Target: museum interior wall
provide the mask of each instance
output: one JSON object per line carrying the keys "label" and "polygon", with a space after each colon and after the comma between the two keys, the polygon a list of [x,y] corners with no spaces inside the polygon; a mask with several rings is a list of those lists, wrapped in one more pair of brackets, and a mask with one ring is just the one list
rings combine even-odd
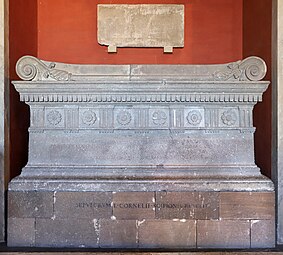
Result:
{"label": "museum interior wall", "polygon": [[[265,79],[271,81],[271,38],[272,16],[272,1],[268,0],[245,0],[243,4],[243,56],[244,58],[251,55],[259,56],[267,62],[268,70]],[[272,133],[271,128],[271,114],[272,110],[271,106],[272,104],[271,97],[272,83],[264,94],[262,103],[256,105],[254,112],[254,125],[257,129],[255,134],[256,162],[260,167],[265,175],[270,177],[271,171],[271,137]]]}
{"label": "museum interior wall", "polygon": [[[127,1],[118,0],[114,3],[180,3],[185,5],[185,48],[175,49],[173,54],[164,54],[162,49],[142,49],[122,48],[115,54],[108,54],[107,47],[98,45],[96,35],[96,2],[105,4],[114,2],[107,0],[100,1],[86,0],[75,1],[63,0],[10,0],[10,80],[17,79],[14,69],[17,59],[23,55],[33,55],[46,60],[71,63],[115,64],[208,64],[232,62],[250,55],[256,55],[262,57],[267,63],[270,71],[271,36],[271,0],[162,0],[142,1],[135,0]],[[24,104],[19,102],[19,96],[11,85],[10,106],[11,110],[11,149],[10,153],[11,163],[11,177],[17,176],[27,161],[29,114],[28,109]],[[255,112],[256,140],[256,161],[264,174],[270,176],[271,138],[271,102],[270,90],[264,95],[264,102],[258,105]],[[266,78],[270,80],[270,72]]]}
{"label": "museum interior wall", "polygon": [[[10,66],[9,64],[10,72],[10,80],[17,79],[15,68],[15,65],[20,56],[27,54],[32,55],[37,55],[37,0],[13,0],[9,2],[9,48],[10,52],[9,56]],[[20,173],[21,169],[27,162],[28,148],[28,132],[27,132],[29,125],[29,111],[27,106],[20,102],[19,95],[12,84],[10,84],[10,146],[10,178],[14,177]]]}

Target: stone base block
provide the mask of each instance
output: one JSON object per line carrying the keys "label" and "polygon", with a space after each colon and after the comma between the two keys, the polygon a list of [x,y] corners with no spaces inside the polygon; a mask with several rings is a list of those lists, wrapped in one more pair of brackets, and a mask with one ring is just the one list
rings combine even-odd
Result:
{"label": "stone base block", "polygon": [[273,191],[174,191],[170,190],[166,191],[81,191],[45,190],[41,188],[23,191],[10,189],[8,195],[8,246],[60,247],[119,248],[130,248],[139,249],[150,248],[173,249],[230,248],[270,248],[275,246],[275,197]]}

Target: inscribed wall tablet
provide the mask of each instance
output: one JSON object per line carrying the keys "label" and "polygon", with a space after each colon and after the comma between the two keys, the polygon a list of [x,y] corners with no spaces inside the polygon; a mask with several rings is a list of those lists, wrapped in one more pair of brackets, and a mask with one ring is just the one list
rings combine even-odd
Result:
{"label": "inscribed wall tablet", "polygon": [[164,47],[168,46],[175,47],[184,47],[184,5],[160,4],[141,4],[137,5],[115,4],[108,4],[106,5],[98,5],[98,40],[99,44],[117,47]]}

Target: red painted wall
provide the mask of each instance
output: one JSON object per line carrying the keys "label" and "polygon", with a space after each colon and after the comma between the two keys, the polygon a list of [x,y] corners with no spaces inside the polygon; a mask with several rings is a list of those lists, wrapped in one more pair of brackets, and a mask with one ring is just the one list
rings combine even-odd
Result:
{"label": "red painted wall", "polygon": [[[57,61],[75,63],[92,63],[99,64],[106,63],[110,64],[135,63],[219,63],[234,61],[242,58],[242,0],[118,0],[114,1],[106,0],[81,0],[77,1],[63,0],[38,0],[38,56],[43,59]],[[117,54],[107,54],[107,46],[100,46],[97,42],[97,3],[101,3],[105,4],[110,3],[150,3],[185,4],[185,47],[182,49],[175,49],[173,54],[163,54],[163,49],[155,49],[119,48]]]}
{"label": "red painted wall", "polygon": [[[14,80],[18,79],[15,70],[16,61],[22,56],[28,54],[37,56],[37,0],[10,0],[9,4],[9,76],[10,80]],[[11,178],[19,174],[21,169],[27,163],[28,145],[29,111],[27,105],[19,101],[19,94],[15,90],[12,84],[10,86],[10,169],[10,176]]]}
{"label": "red painted wall", "polygon": [[[265,60],[268,67],[268,71],[265,80],[271,80],[271,53],[272,55],[271,40],[272,14],[272,0],[244,0],[243,5],[243,22],[244,26],[243,33],[243,57],[254,55],[259,56]],[[272,83],[263,96],[263,103],[257,104],[254,110],[254,124],[257,128],[255,135],[255,148],[256,162],[266,176],[271,176],[271,138],[272,134],[271,123],[271,117],[272,109],[271,105],[272,101],[271,95]]]}

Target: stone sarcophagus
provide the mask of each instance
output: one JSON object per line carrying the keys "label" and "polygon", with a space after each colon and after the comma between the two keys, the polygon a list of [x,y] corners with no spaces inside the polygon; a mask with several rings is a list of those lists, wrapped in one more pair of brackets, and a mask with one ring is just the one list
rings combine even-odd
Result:
{"label": "stone sarcophagus", "polygon": [[17,62],[17,72],[22,81],[13,82],[22,100],[30,106],[29,150],[28,163],[19,177],[12,180],[9,187],[8,242],[10,246],[132,248],[250,248],[274,246],[274,192],[272,182],[261,174],[254,161],[254,145],[253,106],[262,99],[262,95],[270,83],[262,80],[266,73],[266,65],[260,58],[252,57],[234,63],[217,65],[74,65],[46,62],[30,56],[24,56]]}

